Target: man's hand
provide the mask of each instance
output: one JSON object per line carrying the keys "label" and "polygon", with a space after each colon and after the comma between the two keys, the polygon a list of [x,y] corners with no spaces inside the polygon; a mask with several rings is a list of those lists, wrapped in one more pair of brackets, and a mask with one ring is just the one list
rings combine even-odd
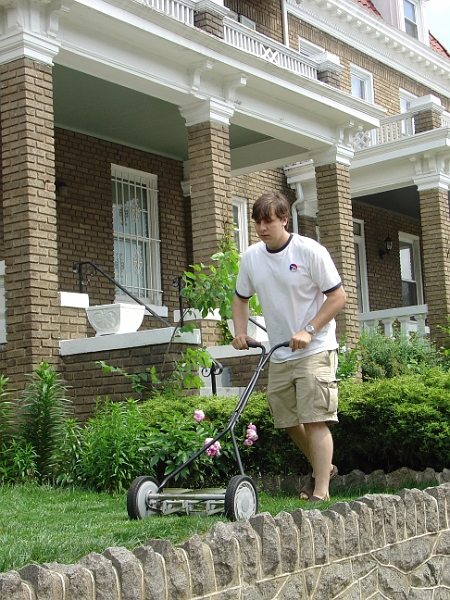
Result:
{"label": "man's hand", "polygon": [[289,346],[292,350],[292,352],[297,351],[295,350],[306,348],[311,341],[313,336],[309,333],[303,329],[292,336],[289,343]]}
{"label": "man's hand", "polygon": [[238,350],[244,350],[248,349],[247,341],[249,341],[257,343],[254,339],[249,336],[245,334],[240,334],[233,339],[232,344],[233,347]]}

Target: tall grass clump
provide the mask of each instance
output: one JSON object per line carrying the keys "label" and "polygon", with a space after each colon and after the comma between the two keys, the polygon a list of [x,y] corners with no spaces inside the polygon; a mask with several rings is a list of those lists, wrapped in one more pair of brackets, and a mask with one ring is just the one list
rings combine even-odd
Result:
{"label": "tall grass clump", "polygon": [[19,444],[16,450],[28,464],[27,469],[32,469],[34,461],[34,476],[40,481],[51,480],[56,473],[58,464],[57,453],[61,446],[64,434],[65,421],[69,414],[71,402],[66,396],[67,389],[61,382],[60,375],[44,360],[30,377],[30,381],[18,400],[18,420]]}

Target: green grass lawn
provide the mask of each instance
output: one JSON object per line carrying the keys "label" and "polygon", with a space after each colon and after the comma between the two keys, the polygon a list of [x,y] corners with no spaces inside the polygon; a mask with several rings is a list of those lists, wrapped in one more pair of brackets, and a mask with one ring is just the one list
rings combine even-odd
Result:
{"label": "green grass lawn", "polygon": [[[175,545],[188,539],[195,534],[201,535],[209,531],[216,521],[227,521],[223,515],[211,516],[157,516],[135,521],[129,520],[126,507],[126,494],[114,495],[85,491],[77,489],[65,489],[31,485],[18,486],[0,486],[0,572],[16,569],[31,563],[57,562],[65,564],[72,564],[91,552],[103,552],[106,548],[116,546],[125,547],[131,550],[148,540],[155,538],[169,540]],[[282,511],[291,512],[297,508],[310,508],[307,503],[291,495],[281,494],[274,496],[261,492],[259,496],[259,512],[268,512],[274,516]],[[360,490],[355,490],[341,496],[334,495],[331,502],[325,502],[314,506],[324,510],[332,503],[343,500],[347,501],[364,495]]]}

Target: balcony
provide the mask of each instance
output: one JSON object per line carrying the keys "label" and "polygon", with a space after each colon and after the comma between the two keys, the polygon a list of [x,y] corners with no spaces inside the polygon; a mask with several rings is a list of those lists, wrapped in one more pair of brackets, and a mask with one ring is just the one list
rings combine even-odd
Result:
{"label": "balcony", "polygon": [[[381,145],[390,143],[401,139],[413,137],[415,135],[414,120],[414,113],[406,112],[401,114],[381,119],[379,128],[375,130],[358,132],[353,138],[353,147],[355,151],[358,151]],[[441,127],[450,127],[450,113],[444,111],[441,117]]]}

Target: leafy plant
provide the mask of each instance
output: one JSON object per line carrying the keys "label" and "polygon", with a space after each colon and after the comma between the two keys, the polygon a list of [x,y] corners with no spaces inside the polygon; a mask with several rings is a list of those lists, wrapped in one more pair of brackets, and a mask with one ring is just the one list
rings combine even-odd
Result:
{"label": "leafy plant", "polygon": [[421,373],[431,368],[442,364],[442,356],[432,344],[428,338],[422,338],[412,334],[408,336],[396,330],[393,337],[387,337],[378,328],[368,331],[362,331],[358,345],[361,358],[361,366],[363,379],[388,378],[403,374],[416,373]]}
{"label": "leafy plant", "polygon": [[[212,422],[205,420],[199,423],[195,423],[191,415],[186,416],[178,412],[166,413],[159,427],[152,427],[148,430],[146,442],[141,450],[150,456],[150,466],[155,469],[156,477],[160,482],[202,448],[204,441],[217,435],[217,429]],[[189,487],[195,488],[201,485],[221,482],[225,479],[229,469],[229,461],[233,458],[232,444],[223,438],[220,442],[220,455],[213,458],[203,453],[174,477],[174,481],[182,481]]]}
{"label": "leafy plant", "polygon": [[36,476],[39,480],[50,479],[54,474],[57,466],[56,453],[61,446],[63,439],[63,428],[65,419],[69,413],[70,400],[65,397],[66,387],[62,385],[59,374],[46,362],[42,362],[31,377],[31,381],[23,392],[19,401],[19,436],[25,450],[28,446],[34,449]]}
{"label": "leafy plant", "polygon": [[144,442],[146,425],[138,409],[138,403],[134,400],[130,399],[125,402],[113,402],[107,398],[102,405],[99,400],[93,417],[88,420],[82,434],[80,476],[87,485],[98,490],[111,491],[121,491],[127,487],[135,477],[150,471],[149,458],[140,450]]}
{"label": "leafy plant", "polygon": [[[221,318],[220,327],[223,338],[228,341],[230,336],[227,324],[227,320],[232,318],[232,305],[236,287],[236,281],[239,269],[240,255],[235,243],[233,233],[234,225],[225,230],[219,246],[219,251],[210,258],[215,263],[206,267],[203,263],[191,265],[192,271],[186,271],[183,275],[184,286],[180,292],[186,299],[190,307],[199,311],[204,319],[211,312],[217,309]],[[249,300],[249,307],[251,315],[261,315],[262,311],[257,296],[255,295]]]}

